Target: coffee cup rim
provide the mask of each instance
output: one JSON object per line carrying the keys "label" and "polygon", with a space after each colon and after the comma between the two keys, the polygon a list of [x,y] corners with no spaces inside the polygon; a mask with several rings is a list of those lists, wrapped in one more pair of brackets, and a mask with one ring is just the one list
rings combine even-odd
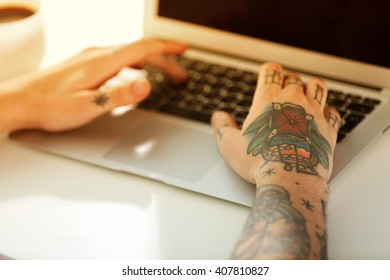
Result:
{"label": "coffee cup rim", "polygon": [[2,30],[16,28],[21,25],[23,25],[27,24],[32,21],[34,21],[37,19],[35,18],[41,17],[41,9],[38,9],[31,15],[25,18],[24,18],[14,21],[0,23],[0,30]]}
{"label": "coffee cup rim", "polygon": [[18,7],[22,7],[30,9],[34,13],[30,15],[30,16],[13,21],[5,22],[0,23],[0,29],[5,28],[7,28],[11,26],[16,26],[20,24],[24,24],[24,23],[32,20],[38,16],[41,12],[42,4],[40,0],[35,0],[35,2],[31,4],[31,1],[26,2],[22,1],[9,1],[6,3],[0,2],[0,7],[8,7],[13,5]]}

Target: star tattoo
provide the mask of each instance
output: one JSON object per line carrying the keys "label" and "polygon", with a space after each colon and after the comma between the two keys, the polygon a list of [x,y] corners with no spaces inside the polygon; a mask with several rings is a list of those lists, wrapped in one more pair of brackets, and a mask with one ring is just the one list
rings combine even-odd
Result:
{"label": "star tattoo", "polygon": [[267,176],[271,176],[273,174],[277,174],[274,172],[274,168],[270,169],[272,168],[268,169],[267,171],[263,172],[264,175],[263,178]]}
{"label": "star tattoo", "polygon": [[107,102],[108,102],[109,98],[105,93],[100,91],[97,95],[95,95],[93,99],[93,104],[94,102],[97,106],[104,107]]}
{"label": "star tattoo", "polygon": [[301,205],[305,206],[305,208],[311,212],[313,212],[314,207],[310,202],[309,200],[306,200],[302,198],[302,200],[300,201],[302,201]]}

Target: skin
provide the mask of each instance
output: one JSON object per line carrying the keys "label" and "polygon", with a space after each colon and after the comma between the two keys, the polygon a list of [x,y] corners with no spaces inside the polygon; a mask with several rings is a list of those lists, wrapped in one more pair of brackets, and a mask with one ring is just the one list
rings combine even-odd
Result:
{"label": "skin", "polygon": [[72,129],[82,126],[115,107],[137,103],[146,98],[150,94],[151,84],[145,79],[139,79],[111,88],[104,92],[97,90],[102,84],[126,66],[141,68],[145,65],[149,65],[159,68],[173,79],[179,81],[185,79],[187,74],[181,67],[172,60],[168,59],[165,55],[180,55],[186,50],[186,46],[176,42],[146,39],[130,44],[101,48],[89,48],[66,61],[43,71],[32,73],[0,84],[0,132],[24,129],[40,129],[48,131],[59,131]]}
{"label": "skin", "polygon": [[[325,106],[327,94],[326,84],[321,79],[314,79],[304,85],[298,73],[284,73],[282,66],[272,63],[265,63],[260,68],[257,88],[250,111],[240,131],[234,120],[228,113],[220,111],[213,114],[212,123],[221,154],[236,172],[248,181],[256,185],[256,195],[248,219],[231,258],[241,259],[326,259],[326,227],[325,218],[328,187],[327,183],[331,175],[334,149],[340,121],[340,117],[336,110]],[[324,160],[312,160],[308,167],[294,163],[290,164],[280,158],[283,150],[272,152],[272,140],[282,135],[283,129],[294,127],[294,120],[286,124],[280,121],[285,116],[277,117],[279,112],[286,112],[292,108],[302,113],[311,132],[304,132],[301,141],[288,132],[276,143],[293,147],[292,151],[299,151],[300,143],[304,142],[310,147],[311,154],[317,158],[321,155]],[[263,118],[264,129],[255,134],[248,132]],[[323,145],[314,146],[316,139],[320,139]],[[254,143],[258,143],[258,149],[250,150]],[[330,149],[322,149],[324,145]]]}

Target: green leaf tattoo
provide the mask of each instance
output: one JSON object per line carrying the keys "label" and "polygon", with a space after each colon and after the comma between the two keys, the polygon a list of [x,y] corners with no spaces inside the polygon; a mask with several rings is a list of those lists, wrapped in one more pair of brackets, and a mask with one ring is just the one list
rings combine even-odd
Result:
{"label": "green leaf tattoo", "polygon": [[322,165],[325,169],[329,170],[329,156],[332,152],[329,144],[325,138],[321,135],[316,127],[313,116],[306,113],[305,109],[301,106],[290,103],[272,103],[272,108],[267,111],[254,120],[245,131],[244,134],[250,141],[247,149],[247,153],[256,156],[260,154],[266,160],[265,165],[269,162],[283,162],[285,171],[291,171],[295,168],[298,173],[310,174],[319,176],[315,168],[318,164]]}

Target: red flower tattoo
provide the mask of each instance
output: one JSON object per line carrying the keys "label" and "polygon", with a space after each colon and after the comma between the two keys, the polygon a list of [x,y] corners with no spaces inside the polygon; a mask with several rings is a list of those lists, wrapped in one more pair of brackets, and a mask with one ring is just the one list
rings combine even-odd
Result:
{"label": "red flower tattoo", "polygon": [[311,126],[311,122],[313,119],[312,115],[307,114],[303,108],[289,103],[282,104],[274,103],[273,106],[274,110],[272,115],[273,126],[278,128],[278,133],[281,135],[289,135],[294,136],[301,139],[305,139],[309,133]]}
{"label": "red flower tattoo", "polygon": [[318,164],[322,165],[325,169],[329,169],[329,155],[332,153],[330,145],[313,124],[313,116],[306,113],[305,109],[301,106],[290,103],[273,103],[272,108],[261,115],[250,124],[244,133],[250,140],[247,150],[247,154],[252,154],[253,156],[262,155],[265,160],[265,165],[269,162],[283,162],[285,171],[291,171],[294,169],[299,173],[319,175],[315,168]]}

